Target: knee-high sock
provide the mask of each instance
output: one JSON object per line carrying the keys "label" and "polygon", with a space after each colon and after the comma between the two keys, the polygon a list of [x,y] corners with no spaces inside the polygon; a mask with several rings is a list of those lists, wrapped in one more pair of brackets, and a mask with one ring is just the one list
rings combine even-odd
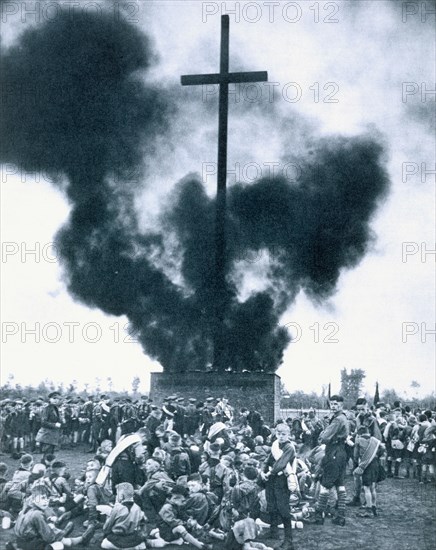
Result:
{"label": "knee-high sock", "polygon": [[284,534],[284,540],[287,541],[292,541],[292,526],[291,519],[289,518],[283,518]]}
{"label": "knee-high sock", "polygon": [[318,502],[316,507],[317,511],[322,512],[324,512],[327,506],[328,496],[329,496],[329,492],[327,492],[321,491],[319,495]]}
{"label": "knee-high sock", "polygon": [[390,475],[392,475],[392,459],[389,457],[387,460],[387,473]]}
{"label": "knee-high sock", "polygon": [[345,487],[342,487],[338,489],[338,516],[343,517],[345,517],[346,499],[346,494]]}
{"label": "knee-high sock", "polygon": [[371,489],[370,488],[365,486],[364,489],[365,494],[366,506],[367,508],[371,508],[373,506]]}
{"label": "knee-high sock", "polygon": [[377,506],[377,500],[376,485],[374,482],[371,486],[371,492],[372,502],[372,506],[375,507]]}
{"label": "knee-high sock", "polygon": [[357,475],[354,475],[354,497],[352,497],[356,500],[359,500],[360,498],[361,491],[362,487],[362,477]]}

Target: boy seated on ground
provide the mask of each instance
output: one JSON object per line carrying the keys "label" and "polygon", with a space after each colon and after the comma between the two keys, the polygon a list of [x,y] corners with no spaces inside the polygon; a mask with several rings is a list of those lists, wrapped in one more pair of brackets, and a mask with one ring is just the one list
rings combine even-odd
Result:
{"label": "boy seated on ground", "polygon": [[104,505],[109,505],[112,499],[112,495],[109,489],[101,486],[96,483],[96,480],[99,470],[95,469],[91,469],[86,471],[85,477],[84,492],[86,496],[86,503],[88,511],[88,519],[89,525],[96,524],[102,520],[102,517],[97,507]]}
{"label": "boy seated on ground", "polygon": [[54,454],[50,453],[48,453],[44,455],[41,461],[41,463],[45,465],[47,469],[48,473],[50,473],[50,469],[53,463],[54,462],[58,459],[57,458]]}
{"label": "boy seated on ground", "polygon": [[57,541],[56,547],[60,549],[81,545],[86,547],[92,538],[95,528],[90,526],[81,536],[72,538],[67,536],[74,528],[71,522],[61,531],[48,522],[45,511],[49,508],[49,494],[47,490],[44,486],[36,486],[32,488],[31,495],[26,502],[24,507],[18,516],[15,526],[14,532],[16,537],[15,543],[11,542],[6,546],[6,550],[46,550],[54,547],[51,545]]}
{"label": "boy seated on ground", "polygon": [[111,512],[104,525],[103,530],[105,537],[101,544],[101,548],[109,550],[118,550],[123,549],[138,550],[142,550],[146,548],[144,540],[144,536],[141,530],[141,523],[144,519],[144,514],[138,505],[134,503],[134,491],[133,486],[129,483],[121,483],[116,486],[117,493],[116,498],[116,502]]}
{"label": "boy seated on ground", "polygon": [[191,518],[197,522],[200,526],[204,526],[208,521],[212,513],[215,509],[218,503],[218,501],[215,494],[207,491],[203,485],[201,475],[197,473],[194,473],[189,476],[187,480],[187,485],[189,492],[189,496],[186,501],[184,508],[184,513],[187,518]]}
{"label": "boy seated on ground", "polygon": [[161,462],[153,458],[151,458],[146,461],[144,468],[146,473],[146,480],[143,486],[137,493],[140,500],[141,507],[145,514],[148,522],[152,527],[156,527],[159,516],[159,511],[165,503],[167,497],[175,483],[162,468]]}
{"label": "boy seated on ground", "polygon": [[240,481],[236,483],[230,492],[229,499],[232,509],[232,514],[234,518],[239,520],[249,517],[256,519],[260,512],[260,501],[259,496],[260,488],[257,483],[258,475],[257,469],[252,466],[246,466],[243,471],[240,477]]}
{"label": "boy seated on ground", "polygon": [[7,477],[8,467],[6,463],[2,462],[0,464],[0,510],[5,510],[6,508],[6,499],[7,495],[4,493],[4,489],[7,483]]}
{"label": "boy seated on ground", "polygon": [[266,459],[268,457],[270,450],[270,446],[269,446],[264,443],[264,438],[260,435],[259,435],[254,438],[255,445],[254,449],[254,453],[262,460]]}
{"label": "boy seated on ground", "polygon": [[[182,511],[189,493],[188,489],[182,485],[176,485],[172,490],[169,496],[159,512],[159,518],[158,525],[160,537],[159,544],[163,540],[166,544],[173,543],[171,544],[183,545],[185,542],[199,549],[212,550],[212,545],[207,544],[200,541],[190,534],[185,527],[182,517]],[[150,547],[156,547],[149,541],[147,541]]]}
{"label": "boy seated on ground", "polygon": [[18,514],[22,507],[28,486],[33,466],[33,457],[29,454],[24,454],[20,459],[20,466],[14,473],[12,479],[4,485],[1,501],[4,501],[5,508],[13,515]]}
{"label": "boy seated on ground", "polygon": [[72,518],[83,514],[84,510],[84,502],[85,498],[83,494],[75,494],[71,488],[67,480],[67,465],[62,461],[56,461],[52,464],[50,477],[51,491],[55,496],[55,497],[52,501],[56,507],[57,514],[60,514],[56,521],[56,525],[59,526]]}
{"label": "boy seated on ground", "polygon": [[251,518],[246,518],[236,522],[228,533],[225,545],[226,550],[274,550],[270,547],[268,547],[262,543],[255,541],[258,531],[255,521]]}
{"label": "boy seated on ground", "polygon": [[46,466],[41,463],[37,463],[33,465],[28,481],[28,489],[30,495],[30,490],[34,484],[46,475]]}
{"label": "boy seated on ground", "polygon": [[49,479],[52,486],[53,497],[52,502],[56,501],[56,506],[61,512],[65,511],[64,507],[67,501],[70,502],[73,498],[73,494],[65,476],[66,477],[67,467],[64,461],[54,461],[50,469]]}
{"label": "boy seated on ground", "polygon": [[224,540],[225,536],[223,532],[218,529],[211,528],[211,524],[218,523],[219,505],[216,495],[206,490],[202,482],[201,474],[197,473],[193,473],[187,479],[187,487],[189,491],[189,496],[185,503],[183,512],[186,523],[191,533],[202,542],[209,542],[212,538],[220,540]]}

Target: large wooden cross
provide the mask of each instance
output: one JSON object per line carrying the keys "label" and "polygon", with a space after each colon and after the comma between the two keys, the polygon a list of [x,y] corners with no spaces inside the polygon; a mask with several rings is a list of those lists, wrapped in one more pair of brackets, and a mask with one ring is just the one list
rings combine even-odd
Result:
{"label": "large wooden cross", "polygon": [[181,78],[181,85],[196,85],[219,84],[218,150],[217,177],[216,223],[215,230],[216,247],[215,251],[216,257],[216,268],[215,279],[216,301],[214,336],[214,351],[213,366],[214,370],[223,371],[228,365],[224,364],[225,341],[224,330],[226,286],[225,282],[226,264],[226,235],[225,230],[226,208],[227,153],[228,123],[228,88],[230,83],[243,83],[267,81],[268,76],[266,71],[248,72],[229,72],[229,15],[222,15],[221,23],[220,73],[185,75]]}

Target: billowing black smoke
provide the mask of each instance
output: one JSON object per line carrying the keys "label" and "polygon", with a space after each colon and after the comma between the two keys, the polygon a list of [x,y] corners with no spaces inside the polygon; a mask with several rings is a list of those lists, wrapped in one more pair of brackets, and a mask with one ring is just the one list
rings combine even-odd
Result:
{"label": "billowing black smoke", "polygon": [[[283,178],[266,178],[249,185],[238,184],[231,187],[228,194],[228,221],[227,250],[228,264],[226,318],[227,364],[236,370],[251,369],[275,370],[280,363],[289,338],[285,329],[278,326],[280,318],[302,288],[314,301],[322,301],[334,293],[342,269],[357,266],[374,239],[368,223],[388,188],[388,179],[383,166],[384,152],[382,147],[371,135],[355,138],[332,137],[319,140],[298,164],[300,175],[297,183],[292,183]],[[213,200],[209,200],[200,181],[193,176],[179,182],[169,209],[164,215],[165,227],[173,231],[179,242],[182,275],[201,307],[212,316],[211,306],[215,294],[214,281],[214,250],[213,225],[215,206]],[[247,267],[249,258],[261,257],[264,251],[268,252],[267,274],[268,286],[265,291],[254,293],[243,303],[239,302],[237,283],[232,275],[241,263]]]}
{"label": "billowing black smoke", "polygon": [[[31,171],[42,170],[59,175],[59,182],[67,181],[66,192],[72,205],[69,221],[57,234],[68,288],[75,299],[112,315],[127,315],[147,355],[159,361],[167,371],[204,370],[211,365],[214,306],[217,293],[214,277],[214,232],[215,204],[196,175],[188,176],[178,183],[160,216],[159,229],[146,235],[139,230],[134,201],[134,188],[128,183],[132,173],[140,174],[145,159],[156,154],[156,144],[163,133],[170,135],[175,109],[169,93],[144,83],[144,74],[155,59],[149,40],[133,26],[109,16],[75,13],[73,18],[65,16],[23,34],[18,44],[6,51],[1,60],[3,87],[16,92],[14,101],[2,102],[0,117],[1,144],[0,159]],[[277,370],[290,337],[285,328],[279,326],[279,319],[302,288],[312,299],[321,301],[334,293],[342,269],[356,266],[367,251],[372,239],[369,223],[388,186],[382,145],[373,137],[319,139],[299,161],[300,175],[297,183],[281,178],[262,179],[251,185],[234,185],[228,192],[228,252],[225,314],[226,366],[234,370]],[[238,278],[245,253],[268,250],[270,259],[265,289],[241,299]],[[177,279],[165,267],[169,258],[181,270]],[[31,96],[21,93],[29,82],[35,92]]]}

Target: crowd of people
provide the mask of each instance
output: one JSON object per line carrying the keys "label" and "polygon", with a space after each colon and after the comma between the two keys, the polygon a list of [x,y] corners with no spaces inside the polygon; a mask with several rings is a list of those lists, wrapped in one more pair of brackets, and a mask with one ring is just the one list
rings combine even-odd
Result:
{"label": "crowd of people", "polygon": [[[10,473],[5,462],[0,462],[0,515],[3,529],[13,529],[14,536],[6,550],[52,550],[77,546],[87,548],[92,543],[106,549],[144,549],[186,544],[193,548],[210,549],[216,545],[227,550],[269,550],[268,546],[258,539],[278,542],[282,550],[294,550],[293,530],[307,524],[323,525],[328,517],[337,526],[345,526],[348,506],[360,507],[357,518],[377,518],[377,485],[386,478],[416,477],[416,483],[434,483],[436,459],[436,411],[411,409],[397,401],[391,405],[380,402],[370,407],[365,398],[359,398],[351,409],[345,411],[343,397],[336,395],[330,398],[330,414],[323,416],[312,410],[281,419],[268,426],[258,411],[245,409],[235,411],[226,398],[207,397],[203,402],[173,394],[158,407],[146,395],[134,403],[130,398],[89,397],[63,397],[53,391],[46,400],[6,399],[1,404],[1,451],[19,461],[17,469]],[[59,456],[59,447],[82,445],[90,454],[79,476],[73,478],[66,463]],[[353,474],[353,493],[347,501],[345,479],[348,472]],[[80,535],[71,537],[78,524],[82,526]]]}

